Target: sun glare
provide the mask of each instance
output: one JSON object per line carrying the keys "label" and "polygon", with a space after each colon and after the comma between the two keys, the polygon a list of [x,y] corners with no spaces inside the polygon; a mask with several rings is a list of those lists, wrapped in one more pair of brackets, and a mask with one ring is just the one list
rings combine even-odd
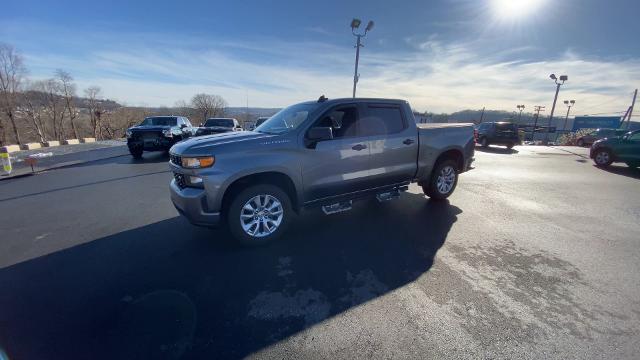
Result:
{"label": "sun glare", "polygon": [[541,7],[545,0],[490,0],[493,14],[497,19],[502,20],[515,19],[530,15],[534,11]]}

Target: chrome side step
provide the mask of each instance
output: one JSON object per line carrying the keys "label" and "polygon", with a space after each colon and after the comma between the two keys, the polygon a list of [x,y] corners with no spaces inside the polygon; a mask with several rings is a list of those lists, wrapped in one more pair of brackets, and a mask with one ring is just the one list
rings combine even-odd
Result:
{"label": "chrome side step", "polygon": [[349,201],[345,201],[323,206],[322,207],[323,212],[327,215],[338,213],[350,210],[352,209],[352,200],[347,200]]}
{"label": "chrome side step", "polygon": [[379,202],[383,202],[390,201],[396,199],[400,197],[400,192],[397,188],[393,190],[381,193],[376,194],[376,198]]}

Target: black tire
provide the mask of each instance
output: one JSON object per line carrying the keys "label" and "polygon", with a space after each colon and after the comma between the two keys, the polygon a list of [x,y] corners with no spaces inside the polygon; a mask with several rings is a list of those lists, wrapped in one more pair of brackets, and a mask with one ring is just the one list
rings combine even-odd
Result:
{"label": "black tire", "polygon": [[[451,159],[447,159],[440,162],[435,166],[428,184],[422,186],[423,190],[426,195],[432,199],[437,200],[443,200],[449,197],[454,191],[456,187],[458,179],[458,172],[459,172],[456,161]],[[442,191],[438,186],[438,181],[441,176],[445,176],[443,172],[448,167],[453,170],[454,177],[452,185],[448,191]]]}
{"label": "black tire", "polygon": [[143,154],[143,149],[141,148],[129,148],[129,151],[131,155],[132,155],[134,159],[141,159]]}
{"label": "black tire", "polygon": [[[225,212],[227,224],[232,235],[242,244],[246,246],[259,246],[273,241],[280,237],[287,229],[294,215],[291,204],[291,200],[287,193],[277,186],[268,184],[250,186],[234,196]],[[274,198],[281,204],[282,210],[282,217],[281,221],[277,227],[272,233],[262,236],[252,236],[245,231],[241,222],[241,215],[243,211],[243,207],[252,199],[260,195],[268,195]],[[267,229],[259,222],[254,232]],[[262,202],[267,200],[261,197]]]}
{"label": "black tire", "polygon": [[600,167],[605,167],[609,166],[613,162],[613,158],[612,154],[610,150],[605,148],[602,148],[595,151],[593,159],[596,165]]}
{"label": "black tire", "polygon": [[512,149],[514,146],[514,144],[512,143],[510,143],[505,146],[509,149]]}
{"label": "black tire", "polygon": [[582,147],[584,147],[585,143],[584,145],[584,140],[581,138],[577,140],[577,146]]}
{"label": "black tire", "polygon": [[489,143],[486,137],[482,137],[480,140],[480,144],[483,148],[487,148],[489,145]]}

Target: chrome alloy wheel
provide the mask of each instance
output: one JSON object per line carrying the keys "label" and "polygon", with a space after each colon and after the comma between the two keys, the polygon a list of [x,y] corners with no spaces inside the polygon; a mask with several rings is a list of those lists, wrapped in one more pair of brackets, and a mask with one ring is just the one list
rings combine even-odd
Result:
{"label": "chrome alloy wheel", "polygon": [[240,222],[245,233],[253,237],[262,237],[267,236],[276,231],[282,222],[284,213],[282,204],[275,196],[265,194],[255,196],[246,202],[242,208],[240,214]]}
{"label": "chrome alloy wheel", "polygon": [[438,176],[437,181],[437,187],[438,191],[442,194],[446,194],[450,192],[454,185],[456,173],[455,175],[455,169],[451,166],[444,166],[441,170]]}
{"label": "chrome alloy wheel", "polygon": [[595,157],[595,162],[599,165],[604,165],[608,163],[610,159],[610,156],[608,152],[606,151],[598,151]]}

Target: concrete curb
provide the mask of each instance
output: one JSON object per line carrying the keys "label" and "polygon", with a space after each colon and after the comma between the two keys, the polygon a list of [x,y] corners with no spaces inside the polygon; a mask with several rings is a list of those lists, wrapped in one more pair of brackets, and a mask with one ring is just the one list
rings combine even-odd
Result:
{"label": "concrete curb", "polygon": [[20,146],[18,145],[7,145],[0,148],[4,151],[2,152],[10,153],[20,151]]}
{"label": "concrete curb", "polygon": [[[63,158],[60,162],[49,164],[40,164],[36,165],[36,171],[33,173],[29,167],[14,168],[14,171],[9,175],[4,175],[0,176],[0,181],[23,177],[32,175],[36,175],[47,171],[61,168],[70,167],[77,165],[116,158],[130,155],[126,146],[119,146],[112,148],[104,148],[89,150],[71,154],[59,155]],[[63,159],[66,157],[80,154],[95,151],[97,152],[95,157],[83,159]],[[108,150],[108,153],[101,155],[100,150]],[[55,157],[47,159],[55,159]]]}
{"label": "concrete curb", "polygon": [[47,141],[43,143],[44,145],[44,147],[52,147],[59,146],[60,144],[60,142],[58,141]]}
{"label": "concrete curb", "polygon": [[65,139],[67,140],[63,140],[62,144],[65,145],[71,145],[78,144],[81,142],[77,139]]}
{"label": "concrete curb", "polygon": [[23,144],[21,147],[22,150],[29,150],[38,149],[42,147],[42,144],[40,143],[25,143],[27,144]]}
{"label": "concrete curb", "polygon": [[548,146],[548,147],[571,154],[578,156],[585,159],[589,159],[589,156],[587,155],[578,153],[570,150],[563,147],[552,146]]}
{"label": "concrete curb", "polygon": [[96,139],[94,138],[84,138],[80,139],[80,142],[83,143],[91,143],[96,142]]}

